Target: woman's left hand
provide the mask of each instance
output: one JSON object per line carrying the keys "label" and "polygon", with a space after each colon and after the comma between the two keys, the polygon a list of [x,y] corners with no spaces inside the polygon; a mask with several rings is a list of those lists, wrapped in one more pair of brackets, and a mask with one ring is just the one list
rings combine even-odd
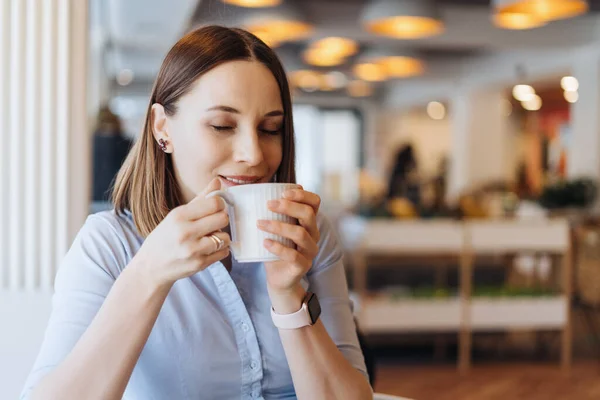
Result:
{"label": "woman's left hand", "polygon": [[262,220],[258,222],[259,229],[290,239],[295,243],[296,248],[290,248],[270,239],[266,239],[264,244],[266,249],[279,257],[279,261],[265,263],[268,287],[271,296],[297,296],[301,291],[300,280],[308,271],[311,267],[313,259],[317,256],[319,249],[317,244],[320,237],[316,217],[322,199],[317,195],[299,188],[286,191],[281,200],[270,201],[267,206],[271,211],[298,219],[299,225],[294,225],[278,221],[266,221]]}

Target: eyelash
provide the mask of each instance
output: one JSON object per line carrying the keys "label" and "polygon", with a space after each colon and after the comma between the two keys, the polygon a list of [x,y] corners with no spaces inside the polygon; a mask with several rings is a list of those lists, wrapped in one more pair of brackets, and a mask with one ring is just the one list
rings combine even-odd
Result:
{"label": "eyelash", "polygon": [[[218,132],[224,132],[231,131],[235,128],[234,127],[228,126],[219,126],[211,125],[212,128]],[[260,129],[260,131],[266,134],[271,135],[278,135],[281,133],[281,129],[275,130],[270,130]]]}
{"label": "eyelash", "polygon": [[233,130],[233,127],[227,126],[219,126],[211,125],[212,128],[217,131],[220,132]]}

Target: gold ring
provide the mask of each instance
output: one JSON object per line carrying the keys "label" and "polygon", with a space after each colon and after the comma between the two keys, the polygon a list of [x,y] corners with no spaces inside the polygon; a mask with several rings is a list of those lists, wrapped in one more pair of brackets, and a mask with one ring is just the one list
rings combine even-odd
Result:
{"label": "gold ring", "polygon": [[216,248],[215,252],[219,251],[224,247],[225,243],[225,241],[220,238],[215,234],[211,234],[209,237],[212,239],[216,246]]}

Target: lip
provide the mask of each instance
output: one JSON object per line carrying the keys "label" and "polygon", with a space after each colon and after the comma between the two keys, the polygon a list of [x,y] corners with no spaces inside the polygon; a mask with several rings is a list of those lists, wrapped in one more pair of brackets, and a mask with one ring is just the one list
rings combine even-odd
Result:
{"label": "lip", "polygon": [[259,183],[262,179],[262,177],[256,176],[239,176],[229,175],[225,176],[223,175],[219,175],[219,178],[222,184],[227,187],[237,186],[247,184],[249,183],[245,183],[241,184],[230,181],[229,179],[235,179],[235,180],[248,182],[255,183]]}

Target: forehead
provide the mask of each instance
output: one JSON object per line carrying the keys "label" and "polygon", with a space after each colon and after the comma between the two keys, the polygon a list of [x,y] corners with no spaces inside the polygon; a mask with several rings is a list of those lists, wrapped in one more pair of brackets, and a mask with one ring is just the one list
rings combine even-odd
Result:
{"label": "forehead", "polygon": [[240,61],[229,61],[216,67],[199,77],[188,94],[182,98],[182,103],[209,108],[216,105],[224,105],[232,107],[244,112],[254,111],[267,113],[276,109],[282,109],[281,95],[277,81],[271,71],[262,63],[255,61]]}

